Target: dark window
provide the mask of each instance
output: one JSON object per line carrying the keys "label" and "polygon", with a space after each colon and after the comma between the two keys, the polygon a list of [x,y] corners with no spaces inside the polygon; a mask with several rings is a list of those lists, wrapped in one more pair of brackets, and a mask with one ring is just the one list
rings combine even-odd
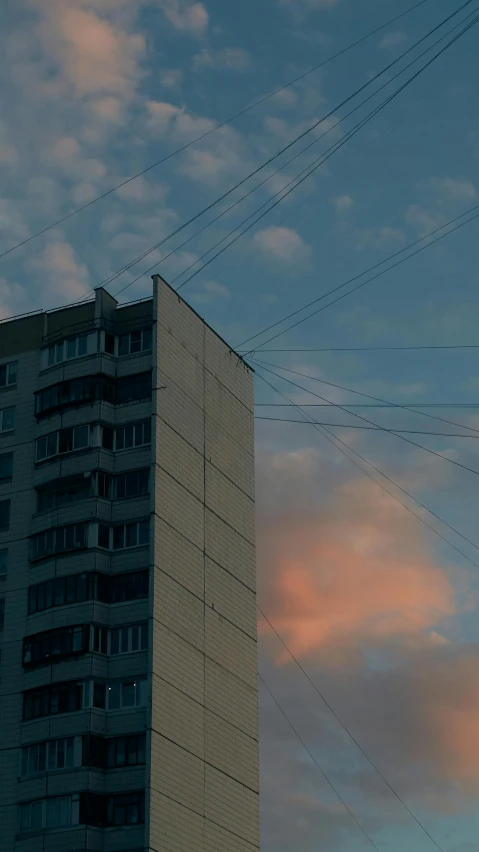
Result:
{"label": "dark window", "polygon": [[146,738],[144,734],[139,735],[111,738],[107,740],[107,768],[119,767],[127,765],[131,766],[145,763],[145,742]]}
{"label": "dark window", "polygon": [[87,335],[83,335],[78,338],[78,355],[79,357],[84,355],[87,354]]}
{"label": "dark window", "polygon": [[116,476],[116,494],[117,498],[133,497],[149,493],[148,492],[149,469],[136,471],[132,471]]}
{"label": "dark window", "polygon": [[81,709],[83,700],[83,684],[75,681],[44,686],[34,689],[26,690],[23,695],[23,721],[64,713],[72,712]]}
{"label": "dark window", "polygon": [[151,349],[152,343],[152,331],[150,327],[149,329],[138,330],[127,334],[121,335],[119,339],[119,348],[118,355],[122,356],[139,352]]}
{"label": "dark window", "polygon": [[8,529],[10,522],[10,500],[2,500],[0,503],[0,529]]}
{"label": "dark window", "polygon": [[107,499],[111,499],[112,495],[112,477],[108,474],[101,472],[96,473],[97,492],[97,496]]}
{"label": "dark window", "polygon": [[0,455],[0,482],[5,481],[11,480],[13,472],[13,453],[8,453]]}
{"label": "dark window", "polygon": [[0,411],[0,432],[5,432],[13,430],[15,425],[15,408],[10,408]]}
{"label": "dark window", "polygon": [[98,682],[94,682],[93,687],[93,706],[100,709],[106,709],[106,685]]}
{"label": "dark window", "polygon": [[98,546],[102,548],[109,549],[110,545],[110,538],[109,536],[110,532],[110,528],[103,524],[98,524]]}
{"label": "dark window", "polygon": [[3,629],[4,625],[5,609],[5,600],[4,598],[0,598],[0,629]]}
{"label": "dark window", "polygon": [[11,385],[16,384],[17,378],[17,362],[10,362],[12,363],[0,365],[0,387],[5,387]]}
{"label": "dark window", "polygon": [[121,335],[119,339],[119,347],[118,352],[119,356],[121,356],[129,354],[129,335],[127,334],[125,335]]}
{"label": "dark window", "polygon": [[116,388],[116,404],[124,404],[143,399],[147,399],[151,398],[151,391],[152,387],[151,378],[151,372],[147,372],[117,379]]}
{"label": "dark window", "polygon": [[8,549],[0,549],[0,577],[4,577],[7,573],[8,561]]}
{"label": "dark window", "polygon": [[106,603],[116,603],[147,598],[149,593],[149,571],[145,570],[114,575],[107,575],[96,572],[83,573],[62,578],[56,578],[30,587],[28,593],[28,614],[31,615],[58,606],[90,600],[96,600]]}
{"label": "dark window", "polygon": [[108,797],[107,804],[107,825],[114,826],[140,824],[144,822],[144,792],[139,793],[119,794]]}
{"label": "dark window", "polygon": [[54,629],[27,637],[23,641],[23,667],[29,667],[50,662],[78,654],[83,654],[88,651],[89,627],[78,625]]}
{"label": "dark window", "polygon": [[50,490],[42,489],[38,489],[38,503],[37,505],[38,511],[45,511],[87,499],[90,495],[90,488],[87,481],[83,478],[79,484],[68,487]]}
{"label": "dark window", "polygon": [[32,561],[38,559],[57,553],[78,549],[85,547],[86,541],[86,523],[78,523],[47,530],[31,537],[31,553],[30,558]]}
{"label": "dark window", "polygon": [[114,432],[113,428],[104,426],[102,428],[102,447],[109,450],[113,450],[113,438]]}
{"label": "dark window", "polygon": [[105,332],[105,352],[109,354],[114,355],[115,341],[114,335],[109,333]]}

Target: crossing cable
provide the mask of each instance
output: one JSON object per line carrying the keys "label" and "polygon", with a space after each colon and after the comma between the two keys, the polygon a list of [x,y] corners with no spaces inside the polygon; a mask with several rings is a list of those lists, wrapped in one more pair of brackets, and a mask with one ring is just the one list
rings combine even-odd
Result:
{"label": "crossing cable", "polygon": [[477,15],[465,28],[416,73],[364,119],[355,126],[341,140],[328,155],[320,157],[308,171],[293,185],[251,223],[241,231],[226,245],[204,263],[202,267],[190,275],[176,290],[179,290],[204,270],[211,263],[228,249],[287,197],[324,163],[328,159],[357,133],[409,85],[438,58],[463,35],[477,23],[479,18]]}
{"label": "crossing cable", "polygon": [[356,824],[366,838],[375,850],[379,852],[378,848],[369,834],[356,817],[339,792],[330,780],[299,733],[274,695],[259,672],[258,677],[274,702],[287,722],[289,726],[321,774]]}
{"label": "crossing cable", "polygon": [[[456,433],[434,432],[421,430],[401,429],[394,428],[394,431],[399,433],[414,434],[439,437],[449,437],[479,440],[479,435],[465,435],[462,433]],[[336,423],[313,421],[318,425],[344,429],[351,429],[364,430],[376,432],[380,432],[384,431],[382,427],[366,426],[355,424]],[[285,423],[293,423],[303,425],[308,425],[305,420],[300,420],[280,417],[264,416],[255,416],[254,420],[263,421]]]}
{"label": "crossing cable", "polygon": [[[479,551],[479,545],[469,539],[427,506],[401,486],[393,479],[387,475],[370,461],[343,441],[326,427],[315,424],[313,418],[298,404],[293,401],[257,371],[256,374],[261,380],[282,397],[292,406],[296,408],[310,424],[344,455],[363,473],[387,493],[405,509],[424,525],[465,559],[479,569],[479,563],[475,561],[443,535],[420,515],[415,512],[404,502],[366,470],[348,454],[350,452],[378,473],[400,491],[457,535]],[[269,371],[279,379],[284,379],[279,374]],[[259,366],[259,370],[265,369]]]}
{"label": "crossing cable", "polygon": [[132,176],[56,221],[0,254],[0,259],[53,228],[59,225],[113,193],[124,186],[211,135],[218,130],[224,127],[273,97],[351,50],[423,5],[430,0],[421,0],[404,11],[316,65],[279,87],[269,94],[261,98],[214,127]]}
{"label": "crossing cable", "polygon": [[311,353],[340,352],[399,351],[430,350],[450,350],[479,349],[479,344],[462,344],[458,345],[421,345],[399,346],[373,346],[351,347],[308,348],[278,348],[262,349],[262,353]]}
{"label": "crossing cable", "polygon": [[[429,47],[355,107],[327,129],[324,133],[314,139],[280,166],[201,228],[163,257],[155,264],[115,293],[116,297],[150,271],[156,266],[165,261],[173,254],[177,252],[237,206],[289,165],[338,126],[402,74],[438,44],[475,14],[474,10],[466,16],[461,23],[457,24],[447,33]],[[107,286],[132,267],[163,245],[167,237],[154,244],[137,257],[103,280],[99,286]],[[248,221],[278,196],[318,160],[315,160],[280,190],[274,194],[240,224],[243,224]],[[208,251],[180,273],[174,281],[202,260],[208,253],[221,244],[238,229],[239,225],[225,237],[213,246],[208,249]],[[398,61],[418,46],[425,39],[423,38],[402,54]],[[328,152],[331,148],[322,154]]]}
{"label": "crossing cable", "polygon": [[[156,250],[226,198],[233,192],[273,162],[335,113],[358,95],[398,63],[407,55],[468,6],[474,0],[467,0],[458,9],[447,17],[398,57],[326,114],[316,121],[276,153],[212,202],[179,226],[154,246]],[[142,255],[118,271],[120,274],[144,256]],[[459,26],[467,20],[473,12],[466,16]],[[146,270],[142,275],[146,274],[151,270]],[[106,283],[109,279],[105,279],[102,283]],[[471,26],[476,22],[475,20],[469,25]],[[127,287],[134,283],[133,280]]]}
{"label": "crossing cable", "polygon": [[[315,377],[309,376],[302,372],[277,365],[264,360],[255,358],[255,363],[268,367],[273,367],[282,371],[308,379],[312,381],[339,389],[369,399],[382,404],[389,408],[405,410],[421,416],[471,431],[479,435],[479,430],[472,427],[427,413],[404,404],[396,403],[391,402],[382,398],[378,398],[369,394]],[[464,436],[467,437],[475,437],[473,436]]]}
{"label": "crossing cable", "polygon": [[[346,407],[332,401],[314,392],[283,376],[278,376],[283,380],[303,391],[316,397],[336,408],[345,412],[373,426],[378,427],[379,430],[390,434],[411,445],[423,450],[432,455],[436,456],[453,465],[479,476],[479,471],[447,457],[404,436],[392,430],[385,427],[381,427],[376,423],[361,415],[351,411]],[[268,372],[274,372],[263,366],[262,369]],[[251,363],[255,363],[253,358]]]}
{"label": "crossing cable", "polygon": [[[479,217],[479,208],[479,204],[472,207],[391,255],[317,298],[299,308],[258,332],[235,347],[244,357],[253,354],[264,346],[341,300],[395,268],[463,227]],[[340,296],[333,301],[291,324],[262,343],[257,344],[255,349],[251,349],[247,351],[240,351],[241,347],[289,319],[347,286],[365,275],[397,257],[417,245],[423,242],[471,213],[475,214],[465,221],[461,222],[453,228],[405,257],[400,259],[390,266]]]}
{"label": "crossing cable", "polygon": [[[382,773],[376,764],[372,760],[348,728],[328,701],[281,636],[261,608],[257,605],[258,611],[282,644],[285,649],[295,663],[336,720],[373,769],[417,824],[440,852],[445,852],[439,845],[422,823],[416,816]],[[264,680],[261,678],[264,685]]]}

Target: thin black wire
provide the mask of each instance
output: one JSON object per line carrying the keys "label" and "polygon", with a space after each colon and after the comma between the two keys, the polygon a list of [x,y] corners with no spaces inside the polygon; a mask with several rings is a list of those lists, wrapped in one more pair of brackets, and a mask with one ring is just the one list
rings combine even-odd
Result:
{"label": "thin black wire", "polygon": [[[400,56],[372,78],[342,102],[303,132],[260,166],[232,187],[211,203],[185,222],[155,245],[154,247],[141,255],[136,259],[123,267],[113,276],[115,277],[127,269],[151,251],[155,250],[176,235],[202,215],[207,212],[223,200],[234,191],[241,186],[248,180],[259,172],[288,150],[304,137],[314,130],[319,125],[329,118],[337,111],[359,94],[372,83],[385,73],[398,62],[402,60],[405,56],[430,37],[434,33],[472,2],[472,0],[466,0],[466,2],[457,10],[445,19],[438,25],[431,30],[410,48],[402,53]],[[116,293],[115,296],[118,295],[150,271],[150,269],[148,269]],[[476,13],[474,12],[466,16],[466,18],[458,25],[452,28],[451,32],[459,26],[472,15]],[[436,44],[447,37],[448,33],[437,41]],[[180,286],[184,286],[190,279],[188,279]],[[427,52],[435,46],[433,45],[424,52]],[[265,215],[269,210],[262,214]],[[302,179],[306,179],[309,175]],[[290,193],[286,193],[285,197]],[[108,281],[106,278],[104,283]],[[213,257],[208,263],[212,261]],[[155,267],[151,267],[152,270]],[[345,139],[344,144],[347,139]],[[231,241],[235,242],[236,240]]]}
{"label": "thin black wire", "polygon": [[255,221],[251,223],[238,234],[224,247],[204,263],[202,267],[191,275],[175,289],[179,290],[204,270],[212,262],[229,248],[286,198],[338,150],[357,133],[409,85],[461,37],[476,24],[479,19],[477,15],[470,23],[416,73],[364,119],[350,130],[329,154],[321,159],[314,166],[267,209],[262,212]]}
{"label": "thin black wire", "polygon": [[289,718],[279,702],[272,692],[259,672],[258,677],[285,719],[293,732],[321,774],[349,814],[361,831],[365,836],[376,851],[379,852],[378,848],[371,837],[358,820],[334,785],[319,764],[311,751]]}
{"label": "thin black wire", "polygon": [[[415,409],[430,408],[458,408],[462,409],[467,408],[479,408],[479,403],[428,403],[418,404],[408,403],[408,407],[416,413]],[[394,407],[394,404],[386,404],[348,403],[348,408],[372,408],[377,409]],[[287,404],[281,403],[255,403],[255,407],[279,407],[286,408],[291,407]],[[304,408],[326,408],[331,407],[326,403],[301,403]],[[472,428],[463,424],[458,424],[465,428],[471,429]],[[441,418],[433,418],[438,420]],[[308,378],[314,378],[309,376]]]}
{"label": "thin black wire", "polygon": [[102,194],[24,240],[0,254],[0,259],[15,250],[62,223],[123,187],[137,178],[148,172],[222,128],[301,80],[310,74],[324,66],[370,38],[408,14],[423,5],[430,0],[420,0],[417,3],[336,53],[296,77],[255,102],[198,137],[179,148]]}
{"label": "thin black wire", "polygon": [[[479,545],[469,539],[436,513],[431,510],[414,496],[400,486],[397,482],[387,475],[366,458],[343,441],[326,427],[315,424],[308,413],[303,410],[301,406],[293,401],[258,372],[255,373],[258,377],[277,393],[285,399],[303,415],[312,426],[338,450],[348,457],[351,462],[363,473],[387,493],[419,521],[475,567],[479,569],[479,564],[461,550],[418,514],[354,460],[342,447],[338,446],[337,442],[347,449],[373,469],[432,516],[438,520],[470,545],[479,550]],[[279,374],[273,373],[279,379],[283,378]],[[260,370],[265,368],[259,367]]]}
{"label": "thin black wire", "polygon": [[[445,456],[408,438],[385,427],[378,427],[378,424],[361,415],[351,411],[347,408],[307,389],[295,382],[283,376],[279,376],[282,380],[287,382],[309,394],[314,396],[349,414],[371,425],[379,428],[380,430],[390,434],[411,445],[416,447],[432,455],[436,456],[453,465],[479,476],[479,471],[472,468]],[[267,372],[272,372],[275,376],[277,374],[263,366],[259,365]],[[252,359],[254,364],[256,362]]]}
{"label": "thin black wire", "polygon": [[[394,431],[400,433],[426,435],[426,436],[449,437],[470,439],[479,440],[479,435],[465,435],[461,433],[455,433],[435,432],[419,430],[403,429],[396,429],[395,427]],[[327,426],[332,428],[353,429],[376,431],[384,431],[382,427],[378,427],[335,423],[314,421],[316,425]],[[306,421],[287,418],[260,416],[255,415],[255,420],[264,421],[286,423],[294,423],[303,425],[307,425]]]}
{"label": "thin black wire", "polygon": [[291,374],[297,375],[315,382],[329,386],[373,400],[384,405],[389,408],[405,410],[418,415],[441,422],[474,432],[479,435],[479,430],[463,424],[423,412],[405,404],[394,403],[382,398],[378,398],[369,394],[315,377],[308,376],[307,374],[271,363],[260,359],[255,359],[255,363],[275,368]]}
{"label": "thin black wire", "polygon": [[[473,349],[479,349],[479,345],[475,344],[469,345],[426,345],[404,346],[383,346],[361,347],[342,347],[322,348],[300,349],[302,348],[290,349],[262,349],[263,353],[267,352],[280,353],[314,353],[329,352],[384,351],[401,351],[424,350],[450,350]],[[236,350],[241,354],[241,350]]]}
{"label": "thin black wire", "polygon": [[298,667],[330,712],[362,754],[370,765],[397,799],[435,846],[440,852],[444,852],[440,846],[421,822],[415,815],[372,760],[345,724],[298,660],[289,647],[260,607],[257,604],[257,609]]}
{"label": "thin black wire", "polygon": [[[437,45],[475,13],[471,12],[461,23],[454,26],[447,34],[443,36],[376,90],[324,132],[307,145],[237,200],[200,229],[153,265],[115,293],[115,298],[158,265],[164,262],[173,254],[182,248],[242,202],[289,165],[333,130],[375,96]],[[268,199],[239,225],[181,272],[173,281],[175,281],[197,264],[215,248],[222,243],[243,224],[251,219],[280,194],[317,161],[314,162],[304,169],[281,189]],[[107,286],[119,276],[156,250],[164,243],[165,239],[162,239],[133,260],[102,281],[99,286]],[[403,56],[415,48],[419,42],[403,54]]]}

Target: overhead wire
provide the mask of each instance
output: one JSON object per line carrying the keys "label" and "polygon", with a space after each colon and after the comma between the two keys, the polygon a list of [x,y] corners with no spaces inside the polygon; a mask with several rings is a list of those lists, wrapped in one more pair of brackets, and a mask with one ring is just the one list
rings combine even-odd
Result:
{"label": "overhead wire", "polygon": [[[159,248],[226,198],[233,192],[265,168],[344,106],[398,63],[409,53],[429,38],[475,0],[467,0],[460,7],[444,19],[414,44],[340,103],[310,126],[259,166],[209,204],[180,225],[146,252],[139,256],[116,272],[115,277],[142,259],[148,253]],[[151,270],[147,270],[115,294],[118,295]],[[451,32],[463,23],[468,18],[476,12],[467,15],[461,23],[452,28]],[[437,43],[447,37],[446,33]],[[108,277],[101,284],[108,283]],[[477,21],[473,21],[470,25],[471,26]],[[435,58],[442,54],[443,50]],[[181,286],[186,285],[186,281]],[[458,37],[464,34],[460,33]]]}
{"label": "overhead wire", "polygon": [[373,769],[419,827],[431,841],[440,852],[445,852],[434,838],[383,774],[376,764],[370,757],[343,721],[319,688],[310,676],[261,608],[257,604],[257,609],[265,621],[269,626],[304,676],[333,716]]}
{"label": "overhead wire", "polygon": [[[456,24],[453,28],[397,73],[334,124],[328,127],[326,131],[309,143],[292,157],[281,165],[215,217],[148,269],[115,293],[115,298],[158,265],[162,263],[202,233],[265,184],[333,130],[375,96],[437,45],[475,13],[473,12],[467,15],[460,24]],[[99,286],[107,286],[132,267],[162,246],[169,236],[155,243],[138,256],[104,279]],[[240,224],[243,224],[248,221],[278,196],[313,164],[313,162],[266,201]],[[229,234],[213,246],[209,248],[207,252],[187,267],[175,278],[173,282],[202,260],[208,253],[221,244],[233,233],[240,225],[234,228]],[[398,62],[412,51],[429,36],[424,36],[394,61]],[[327,149],[322,156],[332,149]]]}
{"label": "overhead wire", "polygon": [[[241,351],[242,355],[250,355],[299,325],[346,297],[390,271],[465,226],[479,217],[479,203],[440,226],[365,270],[349,279],[345,282],[288,314],[235,346],[235,350]],[[398,261],[345,293],[336,299],[319,309],[314,311],[283,329],[262,343],[258,343],[254,349],[241,350],[241,347],[310,307],[342,289],[365,275],[397,257],[412,248],[418,245],[456,222],[460,223],[455,227]],[[471,213],[475,213],[463,223],[458,221]]]}
{"label": "overhead wire", "polygon": [[[402,429],[394,427],[394,431],[400,433],[423,435],[441,437],[452,437],[457,438],[479,440],[479,435],[466,435],[462,433],[451,433],[426,431],[422,430]],[[385,430],[380,426],[375,427],[371,426],[354,424],[337,423],[314,421],[315,425],[327,426],[331,428],[352,429],[380,432]],[[255,415],[254,420],[283,423],[293,423],[303,425],[308,425],[307,421],[288,418]]]}
{"label": "overhead wire", "polygon": [[472,427],[457,422],[421,411],[403,403],[394,403],[383,398],[379,398],[361,391],[309,375],[301,371],[295,370],[255,358],[256,363],[269,367],[274,367],[282,371],[322,384],[354,394],[384,405],[388,408],[405,410],[418,415],[471,431],[479,434],[479,430]]}
{"label": "overhead wire", "polygon": [[[479,545],[468,538],[443,518],[428,507],[396,482],[368,459],[343,441],[326,427],[317,425],[313,422],[308,413],[304,411],[300,404],[296,403],[256,370],[256,376],[301,413],[309,424],[340,452],[348,458],[353,465],[390,496],[409,513],[473,566],[479,569],[479,562],[474,561],[469,555],[459,548],[438,530],[429,523],[370,473],[349,454],[350,452],[375,471],[382,477],[438,521],[473,547],[479,551]],[[279,379],[283,378],[278,374],[272,373]],[[261,365],[257,370],[262,370]]]}
{"label": "overhead wire", "polygon": [[[340,149],[383,109],[461,37],[478,22],[479,18],[477,15],[470,23],[416,73],[348,132],[339,142],[330,149],[326,156],[322,155],[302,172],[302,177],[294,179],[294,184],[285,193],[284,189],[280,191],[281,197],[278,198],[252,222],[235,236],[228,244],[218,251],[176,288],[177,292],[203,271],[208,266],[248,232],[261,220],[274,209],[298,187],[314,173],[317,169]],[[242,224],[252,218],[248,217]],[[225,240],[222,239],[218,245]],[[237,230],[236,227],[231,233]],[[207,254],[213,249],[209,249]]]}
{"label": "overhead wire", "polygon": [[[336,352],[398,351],[433,350],[450,350],[479,349],[479,344],[459,344],[457,345],[420,345],[398,346],[372,346],[350,347],[294,348],[262,349],[263,353],[269,352],[278,353],[313,353]],[[242,350],[237,350],[240,355]]]}
{"label": "overhead wire", "polygon": [[[385,427],[379,427],[380,431],[390,434],[411,445],[441,459],[446,462],[466,471],[479,476],[479,471],[472,468],[416,442],[399,433]],[[331,406],[349,414],[373,426],[378,426],[378,424],[355,412],[349,411],[347,407],[332,401],[314,392],[283,376],[278,376],[284,381],[303,391],[331,404]],[[277,375],[279,375],[260,364],[258,364],[262,369]],[[254,359],[251,359],[252,363],[255,363]]]}
{"label": "overhead wire", "polygon": [[262,97],[204,133],[180,147],[98,196],[8,249],[0,253],[0,259],[59,225],[112,194],[121,188],[196,144],[234,121],[316,71],[363,43],[389,26],[425,4],[430,0],[421,0],[407,9],[348,45],[344,48],[277,88],[267,95]]}
{"label": "overhead wire", "polygon": [[317,768],[355,823],[375,850],[379,852],[379,850],[372,838],[356,817],[353,812],[320,765],[294,725],[269,687],[260,673],[258,673],[258,677],[293,732]]}

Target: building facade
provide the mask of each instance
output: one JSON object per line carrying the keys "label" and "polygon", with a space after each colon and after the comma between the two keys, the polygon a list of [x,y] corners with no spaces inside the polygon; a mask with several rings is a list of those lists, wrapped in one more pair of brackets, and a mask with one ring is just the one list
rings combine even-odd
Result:
{"label": "building facade", "polygon": [[253,388],[251,370],[159,276],[153,276],[153,298],[122,306],[101,288],[92,302],[0,322],[0,848],[5,852],[250,852],[259,848],[257,684],[254,517]]}

